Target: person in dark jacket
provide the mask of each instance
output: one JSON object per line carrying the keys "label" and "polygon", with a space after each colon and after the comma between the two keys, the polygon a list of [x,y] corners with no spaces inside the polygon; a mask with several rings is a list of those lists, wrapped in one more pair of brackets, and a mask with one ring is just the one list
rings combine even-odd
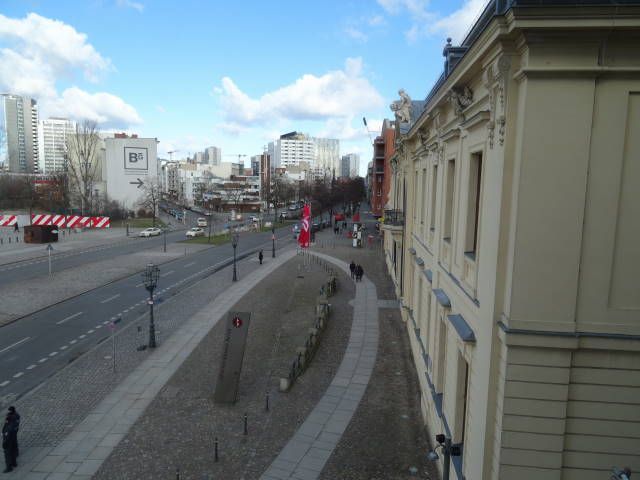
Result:
{"label": "person in dark jacket", "polygon": [[362,279],[363,274],[363,270],[362,266],[358,264],[355,269],[356,281],[360,282]]}
{"label": "person in dark jacket", "polygon": [[17,467],[17,437],[18,425],[14,415],[7,414],[5,420],[2,430],[2,444],[5,460],[5,469],[2,473],[7,473],[12,471],[14,467]]}
{"label": "person in dark jacket", "polygon": [[8,415],[11,415],[14,422],[15,420],[16,424],[16,457],[19,457],[19,448],[17,440],[17,434],[19,430],[20,424],[20,420],[21,418],[15,407],[16,406],[12,406],[8,407]]}
{"label": "person in dark jacket", "polygon": [[353,260],[352,260],[349,266],[351,275],[351,278],[354,279],[355,277],[355,273],[356,265]]}
{"label": "person in dark jacket", "polygon": [[263,250],[260,250],[259,253],[258,257],[260,265],[262,265],[264,256],[263,255]]}

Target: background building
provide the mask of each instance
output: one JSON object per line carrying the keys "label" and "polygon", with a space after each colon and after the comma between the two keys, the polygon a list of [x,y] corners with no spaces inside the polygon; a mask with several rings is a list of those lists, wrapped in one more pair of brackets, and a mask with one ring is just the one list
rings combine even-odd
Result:
{"label": "background building", "polygon": [[359,165],[360,159],[359,154],[351,153],[346,155],[342,156],[340,163],[340,168],[338,172],[336,172],[336,176],[347,178],[351,177],[352,178],[359,176]]}
{"label": "background building", "polygon": [[331,176],[334,174],[338,176],[340,168],[340,140],[314,137],[312,139],[315,145],[315,155],[314,166],[324,172],[329,172]]}
{"label": "background building", "polygon": [[452,456],[451,479],[595,480],[609,478],[612,466],[629,466],[633,472],[640,471],[640,284],[636,278],[640,263],[640,188],[640,78],[638,74],[640,43],[640,2],[611,2],[491,1],[460,46],[446,45],[444,71],[423,103],[401,98],[396,105],[408,110],[409,120],[396,116],[399,144],[391,160],[393,173],[390,209],[384,213],[385,256],[401,304],[420,381],[423,417],[432,434],[443,434],[460,447],[460,456]]}
{"label": "background building", "polygon": [[216,166],[220,165],[222,156],[221,150],[219,147],[211,146],[212,147],[207,147],[204,151],[203,163]]}
{"label": "background building", "polygon": [[75,124],[68,119],[52,117],[41,122],[39,132],[40,167],[39,170],[43,173],[52,173],[66,170],[66,160],[67,142],[70,136],[75,134]]}
{"label": "background building", "polygon": [[273,160],[273,168],[297,165],[302,161],[310,164],[315,165],[315,142],[309,137],[301,133],[295,132],[282,135],[279,139],[269,143],[269,154]]}
{"label": "background building", "polygon": [[39,156],[38,139],[38,112],[37,103],[33,98],[10,94],[0,94],[0,162],[5,170],[16,173],[33,173],[38,171]]}

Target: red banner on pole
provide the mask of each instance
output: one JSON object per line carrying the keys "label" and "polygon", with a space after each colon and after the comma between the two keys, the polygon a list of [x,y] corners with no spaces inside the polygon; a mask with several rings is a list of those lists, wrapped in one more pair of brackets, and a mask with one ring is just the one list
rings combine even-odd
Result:
{"label": "red banner on pole", "polygon": [[308,248],[310,240],[310,219],[311,215],[310,206],[306,203],[303,208],[302,218],[301,225],[301,230],[298,237],[298,243],[301,248]]}

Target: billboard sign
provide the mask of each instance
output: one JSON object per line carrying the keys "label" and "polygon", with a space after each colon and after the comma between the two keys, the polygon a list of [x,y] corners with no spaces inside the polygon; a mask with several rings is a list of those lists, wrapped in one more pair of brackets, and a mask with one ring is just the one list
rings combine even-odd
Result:
{"label": "billboard sign", "polygon": [[124,166],[125,170],[148,170],[148,148],[130,147],[124,147]]}

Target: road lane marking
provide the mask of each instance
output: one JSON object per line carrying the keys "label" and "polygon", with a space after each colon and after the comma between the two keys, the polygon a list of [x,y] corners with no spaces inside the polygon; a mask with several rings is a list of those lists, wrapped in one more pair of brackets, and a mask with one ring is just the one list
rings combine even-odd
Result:
{"label": "road lane marking", "polygon": [[28,370],[30,370],[36,367],[36,366],[37,365],[33,364],[25,368]]}
{"label": "road lane marking", "polygon": [[48,355],[51,357],[52,357],[58,354],[58,352],[56,351],[52,352]]}
{"label": "road lane marking", "polygon": [[187,268],[194,265],[197,262],[191,262],[185,265],[184,264],[184,268]]}
{"label": "road lane marking", "polygon": [[91,334],[95,332],[93,331],[95,330],[91,329],[88,331],[87,330],[87,334]]}
{"label": "road lane marking", "polygon": [[43,363],[47,361],[49,359],[45,357],[46,358],[42,358],[37,362],[42,363]]}
{"label": "road lane marking", "polygon": [[139,287],[144,285],[144,283],[140,283],[136,285],[135,286],[135,287]]}
{"label": "road lane marking", "polygon": [[83,313],[84,312],[78,312],[74,314],[69,316],[64,319],[57,322],[55,323],[59,325],[64,323],[72,319],[77,317]]}
{"label": "road lane marking", "polygon": [[84,334],[82,335],[81,335],[77,338],[82,339],[86,337],[86,335]]}
{"label": "road lane marking", "polygon": [[164,273],[159,276],[164,277],[165,277],[173,273],[175,273],[175,271],[171,270],[171,271]]}
{"label": "road lane marking", "polygon": [[73,344],[77,343],[77,340],[73,339],[75,340],[72,340],[68,343]]}
{"label": "road lane marking", "polygon": [[24,375],[24,372],[20,372],[14,375],[13,376],[14,378],[18,378]]}
{"label": "road lane marking", "polygon": [[16,346],[30,339],[30,337],[26,337],[21,340],[7,347],[6,347],[2,350],[0,350],[0,353],[4,353],[3,352],[8,350],[15,346]]}
{"label": "road lane marking", "polygon": [[7,381],[3,381],[5,382],[0,383],[0,387],[3,387],[9,384],[11,382]]}
{"label": "road lane marking", "polygon": [[68,348],[66,345],[64,345],[60,347],[60,350],[64,350]]}
{"label": "road lane marking", "polygon": [[100,302],[101,303],[103,304],[115,299],[121,296],[121,294],[116,294]]}

